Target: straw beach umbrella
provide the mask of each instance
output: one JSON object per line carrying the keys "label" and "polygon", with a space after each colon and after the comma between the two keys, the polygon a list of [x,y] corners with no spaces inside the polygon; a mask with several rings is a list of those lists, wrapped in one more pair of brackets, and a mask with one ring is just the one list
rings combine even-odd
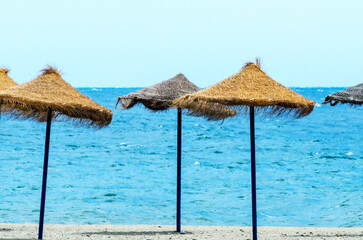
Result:
{"label": "straw beach umbrella", "polygon": [[[8,74],[10,70],[7,68],[0,68],[0,92],[12,87],[19,85],[13,81],[8,75]],[[0,107],[0,115],[1,113],[1,105]],[[1,115],[0,118],[1,120]]]}
{"label": "straw beach umbrella", "polygon": [[7,113],[16,118],[31,119],[42,122],[47,121],[46,133],[43,176],[41,202],[39,226],[38,239],[42,239],[46,191],[47,175],[50,137],[51,123],[52,120],[65,121],[71,121],[77,125],[91,126],[97,128],[101,128],[107,126],[112,121],[112,111],[94,102],[89,98],[82,94],[62,79],[61,75],[55,68],[49,67],[42,70],[42,74],[33,80],[24,84],[0,92],[0,102],[3,112]]}
{"label": "straw beach umbrella", "polygon": [[8,74],[10,70],[6,68],[0,68],[0,91],[6,90],[7,89],[11,87],[12,87],[19,85],[13,81],[8,75]]}
{"label": "straw beach umbrella", "polygon": [[346,89],[326,96],[325,101],[322,103],[325,104],[330,103],[331,106],[334,106],[340,102],[341,104],[345,104],[346,103],[352,105],[362,105],[363,103],[363,83],[359,84],[359,85],[352,87]]}
{"label": "straw beach umbrella", "polygon": [[[177,107],[188,110],[190,114],[202,116],[209,118],[209,114],[205,110],[206,106],[217,103],[221,106],[225,105],[234,109],[240,112],[248,113],[249,109],[250,119],[251,156],[252,217],[253,229],[253,239],[257,239],[257,216],[256,193],[255,147],[255,128],[254,119],[255,113],[262,113],[266,115],[275,116],[287,115],[297,118],[307,116],[313,110],[315,102],[311,100],[307,99],[291,90],[276,82],[260,69],[259,60],[255,63],[247,63],[240,72],[218,83],[198,92],[192,94],[188,94],[176,100],[173,104]],[[214,118],[223,119],[227,117],[223,114],[215,113]]]}
{"label": "straw beach umbrella", "polygon": [[[147,108],[153,111],[162,111],[171,108],[174,100],[186,94],[192,93],[201,90],[191,82],[182,74],[177,74],[176,76],[149,87],[147,87],[129,94],[119,97],[116,106],[120,101],[123,109],[129,109],[138,104],[142,104]],[[178,107],[177,123],[178,121],[177,134],[177,195],[176,218],[176,226],[177,232],[181,232],[181,145],[182,141],[181,136],[182,120],[181,109]],[[230,116],[235,115],[235,111],[221,106],[216,106],[220,104],[216,104],[211,106],[218,109],[226,115]],[[210,118],[214,119],[213,113],[216,109],[207,108],[211,114]]]}

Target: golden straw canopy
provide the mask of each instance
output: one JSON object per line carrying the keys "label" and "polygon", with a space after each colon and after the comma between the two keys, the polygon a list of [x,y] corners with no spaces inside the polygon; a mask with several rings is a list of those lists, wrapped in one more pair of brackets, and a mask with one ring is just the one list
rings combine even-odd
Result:
{"label": "golden straw canopy", "polygon": [[16,87],[10,88],[4,91],[0,92],[0,104],[2,111],[11,115],[14,117],[27,119],[30,118],[39,121],[45,121],[50,107],[53,111],[52,119],[57,120],[71,120],[76,124],[93,126],[98,128],[106,126],[112,121],[112,111],[96,103],[72,87],[72,86],[62,79],[61,75],[55,68],[49,67],[42,70],[42,74],[33,80]]}
{"label": "golden straw canopy", "polygon": [[188,94],[174,101],[173,105],[184,109],[188,109],[189,114],[199,116],[210,118],[211,116],[216,120],[220,120],[229,117],[218,111],[211,114],[206,108],[211,104],[218,103],[222,106],[225,105],[240,111],[245,112],[250,105],[256,107],[256,112],[262,112],[267,115],[278,116],[284,114],[288,115],[292,114],[293,117],[298,118],[305,116],[311,113],[316,102],[308,99],[271,79],[266,73],[261,70],[259,66],[253,63],[247,63],[240,72],[220,82],[205,89],[192,94]]}
{"label": "golden straw canopy", "polygon": [[13,81],[8,75],[8,73],[10,70],[6,68],[0,68],[0,91],[6,90],[7,89],[19,85]]}

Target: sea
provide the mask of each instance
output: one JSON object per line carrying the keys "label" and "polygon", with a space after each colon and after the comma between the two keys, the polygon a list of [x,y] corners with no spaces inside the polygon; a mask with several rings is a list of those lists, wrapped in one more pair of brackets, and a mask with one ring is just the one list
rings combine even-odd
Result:
{"label": "sea", "polygon": [[[154,113],[139,105],[129,110],[121,110],[120,106],[115,108],[117,97],[135,91],[139,88],[78,88],[82,93],[112,110],[114,114],[112,123],[107,127],[99,130],[86,127],[75,126],[66,122],[52,122],[45,218],[45,224],[105,224],[126,225],[137,224],[174,225],[176,216],[176,177],[177,111],[173,109],[164,112]],[[258,226],[339,227],[363,227],[363,107],[353,107],[339,104],[333,107],[321,104],[326,96],[344,88],[292,88],[296,92],[316,101],[315,109],[310,115],[302,119],[274,118],[256,115],[257,216]],[[242,115],[220,122],[213,122],[200,118],[183,115],[182,138],[182,225],[216,225],[251,226],[251,190],[249,116]],[[0,223],[38,223],[42,181],[44,148],[46,124],[27,120],[15,120],[3,115],[0,120]]]}

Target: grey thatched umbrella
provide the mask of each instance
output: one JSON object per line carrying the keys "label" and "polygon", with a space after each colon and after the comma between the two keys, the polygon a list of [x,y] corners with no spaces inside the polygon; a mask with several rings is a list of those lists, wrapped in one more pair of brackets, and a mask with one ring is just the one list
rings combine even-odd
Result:
{"label": "grey thatched umbrella", "polygon": [[122,109],[130,109],[135,105],[141,103],[147,108],[154,111],[161,111],[169,109],[171,107],[174,100],[186,94],[195,92],[201,90],[191,82],[182,74],[177,74],[177,75],[169,79],[156,84],[128,94],[123,96],[119,97],[116,105],[120,102],[122,103]]}
{"label": "grey thatched umbrella", "polygon": [[330,103],[331,106],[334,106],[340,102],[341,104],[345,104],[346,103],[352,105],[362,105],[363,103],[363,83],[359,84],[359,85],[352,87],[346,89],[326,96],[325,101],[322,103],[325,104]]}
{"label": "grey thatched umbrella", "polygon": [[[176,76],[149,87],[147,87],[129,94],[119,97],[115,106],[120,102],[122,103],[122,109],[128,109],[137,104],[142,104],[147,108],[153,111],[162,111],[171,108],[174,100],[187,94],[188,94],[201,90],[191,82],[182,74],[177,74]],[[181,232],[181,151],[182,137],[181,133],[182,121],[182,111],[179,107],[177,119],[178,124],[177,137],[177,195],[176,218],[176,228],[177,232]],[[212,114],[217,108],[227,116],[231,116],[236,114],[234,111],[226,107],[220,107],[219,104],[209,106],[208,111]],[[209,118],[213,119],[213,115]]]}
{"label": "grey thatched umbrella", "polygon": [[[255,112],[273,116],[288,115],[297,118],[307,116],[313,110],[315,102],[306,98],[276,82],[260,69],[259,62],[255,63],[247,63],[240,72],[210,87],[195,93],[186,95],[176,100],[173,104],[180,108],[186,108],[192,115],[203,116],[210,118],[209,113],[205,111],[206,106],[217,103],[223,106],[227,106],[246,113],[250,111],[251,151],[251,178],[252,200],[252,211],[253,239],[257,240],[257,214],[256,191],[255,145],[255,122],[254,120]],[[227,117],[222,113],[216,111],[213,116],[216,119],[223,119]]]}
{"label": "grey thatched umbrella", "polygon": [[0,106],[2,111],[16,118],[31,119],[42,122],[47,121],[45,145],[42,190],[39,224],[38,239],[42,239],[43,230],[46,190],[49,150],[51,123],[52,119],[62,121],[71,121],[78,125],[84,125],[99,128],[107,126],[112,121],[112,111],[96,103],[89,98],[82,94],[62,79],[61,75],[55,68],[49,67],[42,70],[43,73],[35,79],[31,81],[15,87],[10,88],[4,91],[0,92]]}

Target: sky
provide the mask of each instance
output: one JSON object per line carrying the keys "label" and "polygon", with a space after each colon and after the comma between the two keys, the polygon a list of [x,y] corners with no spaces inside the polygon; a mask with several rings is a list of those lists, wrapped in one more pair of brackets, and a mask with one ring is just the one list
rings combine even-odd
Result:
{"label": "sky", "polygon": [[64,0],[60,1],[22,0],[0,0],[0,66],[5,66],[11,69],[10,75],[18,84],[33,80],[47,64],[57,67],[63,72],[63,78],[75,87],[142,87],[149,86],[182,73],[191,81],[200,87],[208,87],[238,72],[246,62],[254,61],[256,57],[261,58],[262,68],[270,77],[288,87],[348,87],[363,82],[363,0],[257,0],[253,1],[235,0],[135,0],[129,1],[113,0]]}

